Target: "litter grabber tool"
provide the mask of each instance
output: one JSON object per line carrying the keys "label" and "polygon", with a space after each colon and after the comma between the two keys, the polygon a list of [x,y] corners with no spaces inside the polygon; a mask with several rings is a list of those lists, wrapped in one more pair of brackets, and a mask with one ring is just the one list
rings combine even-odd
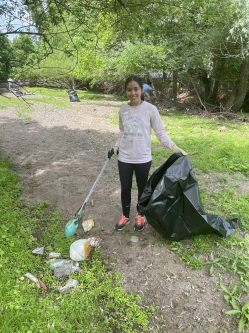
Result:
{"label": "litter grabber tool", "polygon": [[65,227],[65,234],[66,238],[69,238],[73,236],[77,230],[78,226],[78,224],[83,218],[84,212],[86,205],[90,198],[97,184],[106,168],[110,159],[113,154],[109,153],[108,154],[108,158],[105,163],[97,178],[92,187],[87,197],[78,211],[75,215],[75,216],[72,220],[68,221]]}

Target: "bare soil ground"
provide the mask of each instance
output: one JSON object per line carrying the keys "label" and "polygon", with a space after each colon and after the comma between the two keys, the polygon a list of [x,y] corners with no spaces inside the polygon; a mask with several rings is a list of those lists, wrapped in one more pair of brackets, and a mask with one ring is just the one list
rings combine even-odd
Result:
{"label": "bare soil ground", "polygon": [[[114,156],[110,161],[91,198],[93,205],[89,202],[85,211],[85,219],[92,217],[96,225],[87,235],[103,237],[101,248],[109,260],[108,270],[121,272],[125,290],[139,293],[145,304],[154,304],[158,306],[158,312],[151,320],[148,332],[157,332],[160,324],[159,332],[176,333],[180,332],[189,333],[226,333],[237,332],[237,324],[232,316],[223,313],[230,308],[224,300],[224,294],[219,286],[219,282],[229,285],[232,277],[223,272],[216,276],[210,276],[207,268],[194,270],[186,266],[168,246],[160,246],[159,236],[148,223],[145,230],[139,234],[135,232],[131,223],[125,232],[115,232],[114,226],[120,217],[121,213],[119,175],[118,177],[117,160]],[[112,124],[110,119],[123,103],[113,100],[108,101],[69,103],[67,108],[61,108],[43,103],[32,103],[31,121],[20,118],[17,109],[0,110],[0,148],[6,158],[7,155],[13,160],[16,171],[20,174],[24,189],[20,199],[32,204],[42,201],[47,202],[51,208],[62,211],[65,217],[61,225],[62,230],[67,221],[72,218],[87,196],[107,158],[107,151],[114,144],[118,131],[118,125]],[[135,220],[137,192],[134,188],[131,215],[131,219]],[[86,238],[81,225],[77,233],[77,238]],[[132,243],[131,238],[134,234],[140,238],[137,243]],[[217,179],[205,180],[217,185]]]}

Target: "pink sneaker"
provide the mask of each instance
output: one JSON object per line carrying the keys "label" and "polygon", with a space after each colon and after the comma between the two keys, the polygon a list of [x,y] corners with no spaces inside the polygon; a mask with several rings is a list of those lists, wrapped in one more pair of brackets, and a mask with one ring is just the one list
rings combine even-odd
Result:
{"label": "pink sneaker", "polygon": [[119,231],[121,231],[124,227],[130,223],[130,219],[126,217],[123,215],[122,215],[119,221],[115,226],[115,229]]}
{"label": "pink sneaker", "polygon": [[137,231],[143,231],[144,229],[145,221],[146,221],[145,217],[138,214],[137,213],[135,220],[135,225],[134,230]]}

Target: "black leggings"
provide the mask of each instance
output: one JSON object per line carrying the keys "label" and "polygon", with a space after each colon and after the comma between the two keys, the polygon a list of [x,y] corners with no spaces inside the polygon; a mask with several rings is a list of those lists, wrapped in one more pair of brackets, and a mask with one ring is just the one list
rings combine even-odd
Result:
{"label": "black leggings", "polygon": [[135,170],[136,181],[138,189],[138,201],[142,194],[148,179],[148,176],[152,161],[146,163],[138,164],[134,164],[126,163],[119,161],[118,162],[119,175],[121,184],[121,199],[123,214],[124,216],[129,217],[130,212],[131,198],[131,193],[133,173]]}

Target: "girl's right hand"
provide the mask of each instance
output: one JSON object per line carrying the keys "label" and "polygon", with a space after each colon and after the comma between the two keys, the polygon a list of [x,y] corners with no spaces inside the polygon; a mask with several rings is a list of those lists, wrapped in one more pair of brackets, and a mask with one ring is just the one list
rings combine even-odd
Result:
{"label": "girl's right hand", "polygon": [[117,146],[115,146],[109,150],[108,153],[108,158],[111,158],[113,154],[114,155],[118,155],[119,153],[119,147]]}

